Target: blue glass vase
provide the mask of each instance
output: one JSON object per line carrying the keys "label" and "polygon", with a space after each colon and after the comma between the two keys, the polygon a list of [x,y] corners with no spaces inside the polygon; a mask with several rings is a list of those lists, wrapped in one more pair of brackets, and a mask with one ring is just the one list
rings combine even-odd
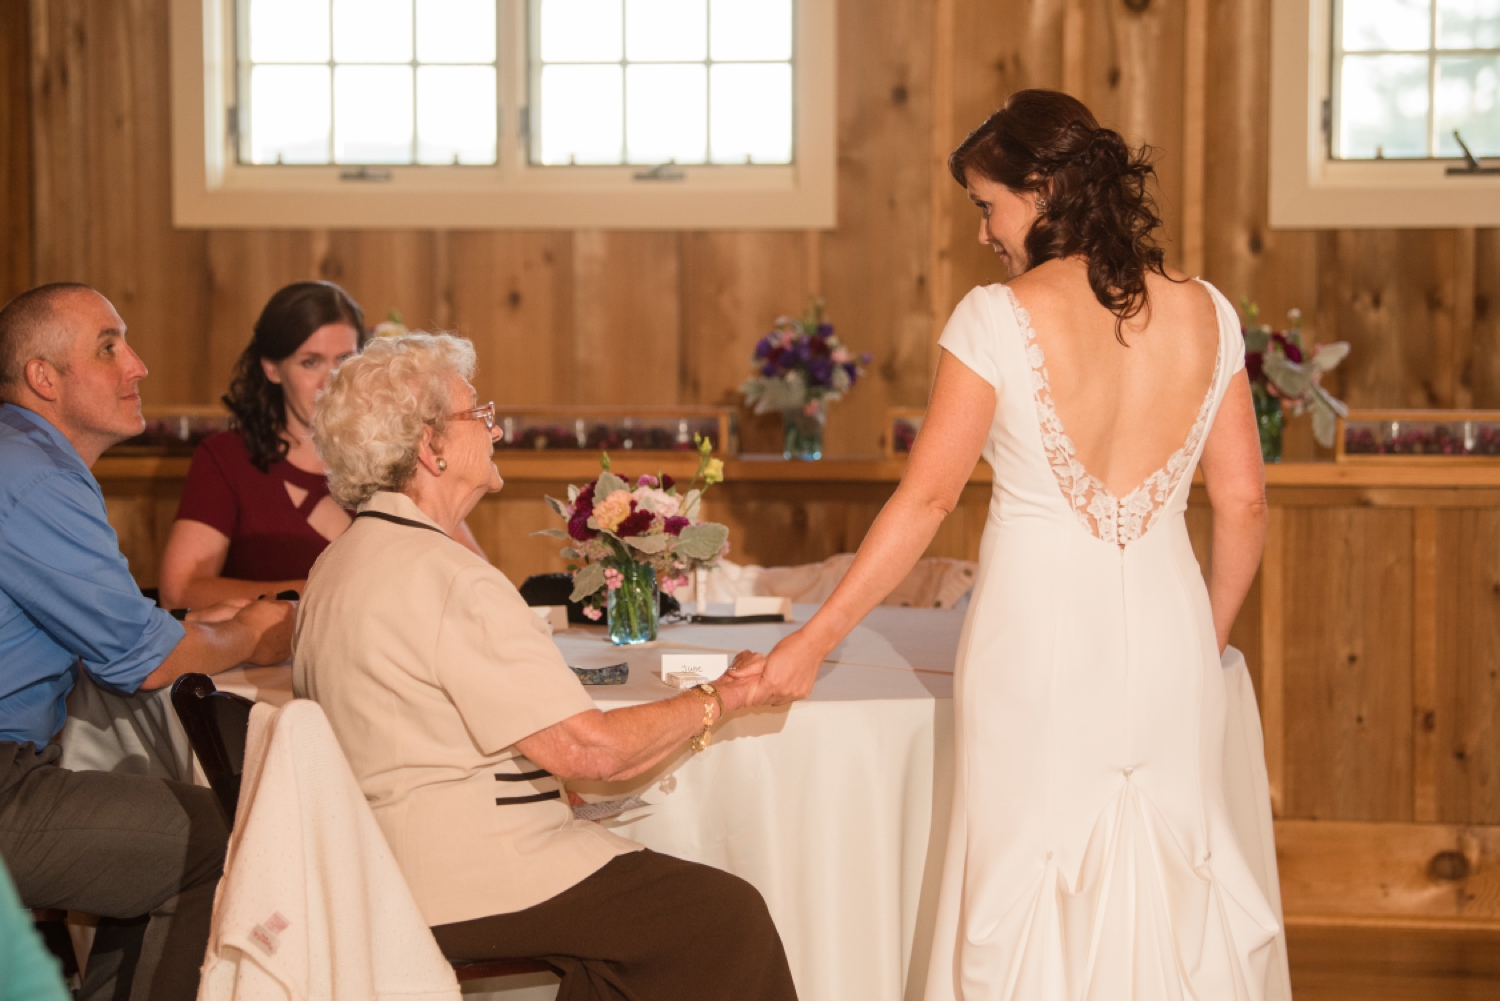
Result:
{"label": "blue glass vase", "polygon": [[610,640],[617,645],[632,645],[654,641],[658,637],[659,590],[654,571],[650,566],[632,563],[617,568],[623,577],[621,586],[607,593],[607,621]]}

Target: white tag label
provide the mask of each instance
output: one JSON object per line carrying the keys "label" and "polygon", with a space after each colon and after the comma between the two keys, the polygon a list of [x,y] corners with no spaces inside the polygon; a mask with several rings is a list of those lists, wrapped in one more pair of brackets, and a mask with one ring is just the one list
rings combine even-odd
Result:
{"label": "white tag label", "polygon": [[566,631],[569,626],[566,606],[531,606],[533,612],[549,624],[554,632]]}
{"label": "white tag label", "polygon": [[739,597],[735,599],[734,613],[736,617],[781,614],[790,622],[792,610],[791,599],[783,597],[755,597]]}
{"label": "white tag label", "polygon": [[714,680],[726,673],[729,667],[729,654],[704,652],[704,653],[667,654],[661,655],[661,678],[666,681],[668,674],[693,674],[702,675],[700,683]]}

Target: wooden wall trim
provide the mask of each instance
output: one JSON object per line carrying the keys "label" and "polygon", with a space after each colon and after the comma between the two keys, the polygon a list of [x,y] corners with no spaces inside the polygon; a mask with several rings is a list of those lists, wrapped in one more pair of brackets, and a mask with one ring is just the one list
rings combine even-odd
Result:
{"label": "wooden wall trim", "polygon": [[1436,509],[1424,506],[1413,511],[1413,573],[1412,658],[1413,690],[1412,694],[1413,774],[1413,819],[1418,822],[1436,822],[1439,818],[1439,780],[1438,671],[1438,526]]}
{"label": "wooden wall trim", "polygon": [[1261,569],[1261,711],[1268,779],[1274,816],[1280,816],[1286,801],[1286,743],[1284,646],[1285,568],[1285,514],[1274,505],[1269,511],[1266,543]]}
{"label": "wooden wall trim", "polygon": [[1500,826],[1277,820],[1275,826],[1279,874],[1287,923],[1446,927],[1500,927]]}

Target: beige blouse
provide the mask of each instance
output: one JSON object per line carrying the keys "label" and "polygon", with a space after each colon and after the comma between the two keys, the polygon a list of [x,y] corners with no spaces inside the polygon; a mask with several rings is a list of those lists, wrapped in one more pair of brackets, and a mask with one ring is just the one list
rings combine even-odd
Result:
{"label": "beige blouse", "polygon": [[405,495],[381,491],[360,508],[361,517],[317,559],[298,611],[294,644],[294,691],[321,704],[427,921],[432,926],[524,909],[556,895],[639,845],[573,817],[558,780],[520,754],[515,741],[595,706],[551,640],[550,627],[529,609],[507,577],[445,534]]}

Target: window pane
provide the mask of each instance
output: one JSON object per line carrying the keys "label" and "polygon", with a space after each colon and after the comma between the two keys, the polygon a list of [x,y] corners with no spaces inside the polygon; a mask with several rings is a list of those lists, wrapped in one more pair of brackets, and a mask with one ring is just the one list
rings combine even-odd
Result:
{"label": "window pane", "polygon": [[544,66],[541,73],[541,156],[543,164],[599,164],[620,162],[622,141],[622,74],[619,65],[594,66]]}
{"label": "window pane", "polygon": [[1347,51],[1398,50],[1425,50],[1429,47],[1431,9],[1429,0],[1344,0],[1342,7],[1343,31],[1343,48]]}
{"label": "window pane", "polygon": [[707,0],[625,0],[626,57],[631,60],[654,61],[703,61],[707,54]]}
{"label": "window pane", "polygon": [[416,0],[416,45],[417,59],[422,62],[449,63],[493,63],[496,58],[496,0]]}
{"label": "window pane", "polygon": [[335,161],[342,163],[409,163],[411,159],[413,101],[412,72],[410,66],[338,66],[334,71],[334,106],[335,120],[334,143]]}
{"label": "window pane", "polygon": [[1438,47],[1443,48],[1500,48],[1500,0],[1438,0]]}
{"label": "window pane", "polygon": [[630,163],[661,163],[673,160],[679,163],[703,163],[707,153],[707,70],[703,64],[691,65],[632,65],[627,68],[626,85],[627,158]]}
{"label": "window pane", "polygon": [[1476,157],[1500,157],[1500,57],[1468,58],[1439,58],[1437,68],[1436,113],[1438,156],[1461,156],[1461,150],[1453,136],[1454,129],[1460,130],[1465,143]]}
{"label": "window pane", "polygon": [[1389,56],[1345,56],[1341,75],[1339,155],[1344,158],[1374,158],[1379,150],[1384,157],[1423,157],[1427,156],[1426,119],[1428,107],[1427,60],[1424,56],[1393,55]]}
{"label": "window pane", "polygon": [[621,0],[540,0],[540,58],[545,62],[618,62],[622,57],[622,19]]}
{"label": "window pane", "polygon": [[342,62],[410,62],[412,58],[412,0],[333,0],[333,47],[335,60]]}
{"label": "window pane", "polygon": [[792,101],[791,68],[785,63],[764,65],[746,64],[714,64],[711,69],[711,158],[718,163],[786,163],[790,162],[792,150]]}
{"label": "window pane", "polygon": [[252,68],[250,75],[250,162],[259,164],[290,163],[328,163],[330,112],[329,95],[330,91],[329,70],[326,66],[261,66]]}
{"label": "window pane", "polygon": [[251,0],[248,11],[249,57],[254,62],[327,62],[329,58],[329,0]]}
{"label": "window pane", "polygon": [[711,55],[714,60],[786,60],[792,56],[792,0],[711,0],[710,13]]}
{"label": "window pane", "polygon": [[422,66],[417,69],[417,162],[435,164],[469,164],[493,164],[496,160],[496,76],[493,67]]}

